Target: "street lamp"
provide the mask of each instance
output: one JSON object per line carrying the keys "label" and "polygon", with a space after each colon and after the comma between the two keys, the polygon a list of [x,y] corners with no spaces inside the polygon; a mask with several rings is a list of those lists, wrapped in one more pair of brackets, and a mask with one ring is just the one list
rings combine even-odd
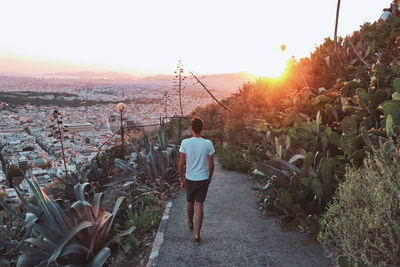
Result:
{"label": "street lamp", "polygon": [[122,144],[121,151],[122,154],[121,159],[124,160],[125,158],[124,141],[124,136],[123,119],[123,114],[126,109],[126,105],[123,103],[118,103],[117,106],[117,108],[120,113],[120,131]]}

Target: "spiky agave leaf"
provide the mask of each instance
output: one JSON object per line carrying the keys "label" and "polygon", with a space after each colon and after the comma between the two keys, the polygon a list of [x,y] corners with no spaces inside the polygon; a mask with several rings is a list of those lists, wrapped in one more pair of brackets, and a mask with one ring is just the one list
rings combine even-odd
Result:
{"label": "spiky agave leaf", "polygon": [[58,257],[65,246],[74,236],[82,230],[86,228],[90,227],[94,225],[92,222],[84,221],[83,221],[71,229],[67,236],[58,244],[57,245],[52,254],[48,260],[48,264],[53,263],[57,258]]}
{"label": "spiky agave leaf", "polygon": [[[138,170],[134,167],[132,166],[127,162],[120,159],[115,159],[115,163],[116,167],[120,169],[125,173],[129,173],[133,172],[134,173],[138,173]],[[137,154],[136,157],[137,159]]]}
{"label": "spiky agave leaf", "polygon": [[149,153],[151,148],[152,148],[152,146],[149,141],[149,137],[148,137],[147,133],[144,133],[143,138],[143,142],[145,149],[145,153],[147,154]]}
{"label": "spiky agave leaf", "polygon": [[106,261],[110,256],[111,254],[111,250],[107,247],[106,247],[101,250],[100,250],[92,261],[88,266],[88,267],[92,267],[103,266]]}
{"label": "spiky agave leaf", "polygon": [[[63,264],[74,263],[73,260],[85,261],[89,259],[97,266],[101,266],[110,255],[109,249],[105,247],[106,240],[115,216],[123,200],[123,197],[119,198],[113,209],[113,213],[101,210],[101,201],[102,193],[95,194],[93,201],[93,206],[85,200],[85,188],[89,184],[80,184],[76,186],[76,192],[77,198],[83,199],[75,202],[72,206],[67,216],[58,204],[41,190],[34,178],[33,181],[27,181],[33,192],[34,196],[38,201],[38,206],[33,209],[27,201],[21,196],[24,201],[21,202],[29,207],[33,212],[28,212],[25,219],[25,224],[26,232],[20,244],[12,243],[24,253],[19,257],[17,266],[53,265],[56,261]],[[32,237],[28,237],[33,229],[43,238]]]}
{"label": "spiky agave leaf", "polygon": [[259,170],[263,173],[269,177],[275,176],[286,180],[289,182],[290,180],[290,175],[285,171],[277,169],[267,164],[262,163],[258,162],[253,162],[253,167]]}
{"label": "spiky agave leaf", "polygon": [[161,176],[160,169],[159,164],[158,166],[158,161],[156,157],[156,150],[152,144],[151,140],[150,142],[150,150],[148,154],[148,159],[149,157],[150,164],[154,173],[155,177],[157,177]]}
{"label": "spiky agave leaf", "polygon": [[[57,203],[51,200],[41,189],[35,177],[32,175],[32,180],[26,177],[25,178],[33,193],[33,195],[38,202],[40,208],[43,213],[40,213],[40,216],[37,216],[38,212],[34,210],[36,217],[40,220],[48,221],[50,223],[54,226],[57,226],[61,232],[67,231],[68,227],[66,222],[67,216],[62,210]],[[22,203],[26,205],[28,203],[22,195],[21,196],[24,200]],[[30,206],[26,206],[27,210]]]}
{"label": "spiky agave leaf", "polygon": [[119,209],[120,206],[122,202],[125,198],[126,197],[119,197],[114,207],[112,212],[111,221],[108,227],[106,234],[106,236],[108,235],[111,229],[111,227],[112,225],[116,214]]}
{"label": "spiky agave leaf", "polygon": [[272,162],[273,161],[285,167],[291,171],[297,173],[299,173],[300,169],[293,164],[284,160],[276,158],[272,158]]}
{"label": "spiky agave leaf", "polygon": [[101,200],[103,196],[103,193],[98,193],[94,195],[93,204],[94,211],[94,215],[96,218],[101,209]]}
{"label": "spiky agave leaf", "polygon": [[138,156],[138,166],[141,171],[145,173],[148,178],[150,178],[154,179],[155,177],[155,175],[150,163],[146,156],[142,155],[144,154],[139,153]]}
{"label": "spiky agave leaf", "polygon": [[157,132],[158,139],[159,145],[160,145],[162,150],[165,150],[168,146],[168,142],[166,134],[165,129],[161,126],[159,130]]}
{"label": "spiky agave leaf", "polygon": [[86,186],[90,186],[91,185],[87,182],[83,183],[84,184],[79,183],[74,186],[74,190],[75,196],[77,200],[85,201],[85,192]]}

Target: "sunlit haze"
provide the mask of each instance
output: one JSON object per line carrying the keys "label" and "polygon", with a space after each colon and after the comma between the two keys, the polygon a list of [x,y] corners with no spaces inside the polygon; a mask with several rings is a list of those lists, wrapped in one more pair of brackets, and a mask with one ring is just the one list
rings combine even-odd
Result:
{"label": "sunlit haze", "polygon": [[[335,20],[337,0],[277,1],[254,0],[238,1],[205,0],[201,1],[184,0],[136,1],[81,1],[28,0],[24,1],[0,1],[0,73],[27,74],[37,74],[58,71],[80,71],[85,70],[126,72],[138,76],[172,73],[178,60],[182,58],[186,70],[192,70],[199,73],[225,73],[246,71],[254,74],[275,77],[282,73],[286,61],[292,56],[298,58],[308,56],[315,46],[321,44],[324,38],[333,36]],[[372,22],[378,19],[384,7],[388,7],[392,1],[360,0],[343,0],[341,6],[338,34],[343,35],[350,34],[366,21]],[[283,43],[287,48],[283,53],[280,48]]]}

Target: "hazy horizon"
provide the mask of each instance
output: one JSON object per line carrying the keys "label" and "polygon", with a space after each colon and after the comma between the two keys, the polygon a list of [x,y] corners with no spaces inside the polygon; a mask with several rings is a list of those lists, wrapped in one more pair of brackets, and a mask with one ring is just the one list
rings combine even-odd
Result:
{"label": "hazy horizon", "polygon": [[[324,39],[333,35],[337,0],[325,1],[323,7],[320,1],[314,0],[300,2],[292,0],[283,3],[254,0],[244,2],[220,1],[205,1],[201,2],[172,0],[168,1],[131,2],[117,1],[110,3],[106,1],[72,1],[55,3],[49,0],[37,0],[39,1],[5,2],[0,3],[0,30],[2,34],[0,45],[0,73],[22,76],[36,76],[52,72],[78,72],[83,71],[127,73],[140,78],[160,74],[172,74],[179,59],[183,60],[185,71],[192,70],[199,73],[208,74],[247,72],[252,74],[273,77],[282,73],[288,59],[292,56],[299,58],[308,56]],[[342,36],[350,34],[365,22],[372,22],[378,19],[384,7],[388,7],[391,1],[355,0],[347,2],[342,0],[340,14],[338,34]],[[286,45],[286,51],[279,50],[282,44]]]}

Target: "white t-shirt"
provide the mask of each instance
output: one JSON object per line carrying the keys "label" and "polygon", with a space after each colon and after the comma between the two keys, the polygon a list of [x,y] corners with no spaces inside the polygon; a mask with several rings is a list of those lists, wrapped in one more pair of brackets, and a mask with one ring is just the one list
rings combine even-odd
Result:
{"label": "white t-shirt", "polygon": [[181,144],[180,150],[179,151],[186,154],[186,179],[195,181],[208,180],[208,156],[214,154],[215,152],[212,142],[209,140],[204,139],[200,137],[191,137],[193,138],[184,139]]}

